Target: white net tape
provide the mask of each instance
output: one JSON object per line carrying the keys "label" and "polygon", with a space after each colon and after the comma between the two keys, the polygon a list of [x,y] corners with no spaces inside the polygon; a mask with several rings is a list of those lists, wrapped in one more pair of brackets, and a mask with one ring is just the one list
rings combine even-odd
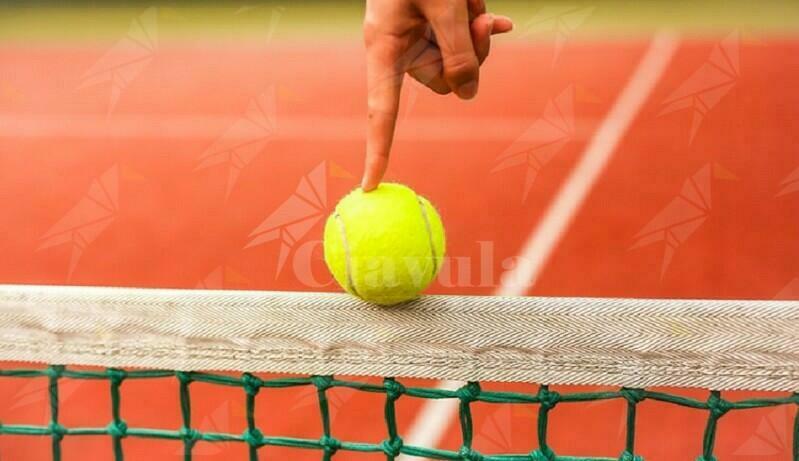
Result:
{"label": "white net tape", "polygon": [[636,387],[669,386],[733,389],[799,391],[799,301],[767,301],[441,296],[426,296],[414,302],[390,308],[372,306],[344,294],[0,285],[0,360],[123,367],[351,375],[367,375],[489,381],[523,381],[553,384],[591,384]]}

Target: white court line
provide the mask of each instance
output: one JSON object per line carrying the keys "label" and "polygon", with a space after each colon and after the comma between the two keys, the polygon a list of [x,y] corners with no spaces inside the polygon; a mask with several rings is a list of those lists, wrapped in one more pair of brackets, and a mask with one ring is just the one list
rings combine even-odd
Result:
{"label": "white court line", "polygon": [[[496,294],[510,296],[523,296],[536,280],[593,186],[605,168],[619,143],[660,79],[677,48],[680,40],[671,33],[663,31],[656,34],[627,84],[590,141],[579,162],[565,181],[521,251],[517,266],[501,283]],[[425,402],[403,443],[415,446],[436,447],[449,427],[449,423],[458,417],[459,402],[455,399],[439,399]],[[463,384],[453,381],[444,381],[437,387],[449,389]],[[410,457],[402,455],[397,460],[409,461]]]}

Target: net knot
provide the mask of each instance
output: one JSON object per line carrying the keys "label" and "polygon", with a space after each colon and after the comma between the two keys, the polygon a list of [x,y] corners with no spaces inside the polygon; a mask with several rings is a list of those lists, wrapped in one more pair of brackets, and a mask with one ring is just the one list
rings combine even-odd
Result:
{"label": "net knot", "polygon": [[123,421],[115,421],[108,424],[107,429],[111,436],[119,438],[123,438],[127,436],[127,432],[128,428],[127,424]]}
{"label": "net knot", "polygon": [[542,449],[537,449],[531,453],[530,457],[532,461],[555,461],[556,457],[554,453],[550,448],[547,447]]}
{"label": "net knot", "polygon": [[242,437],[243,439],[249,446],[258,448],[263,445],[264,441],[264,437],[262,432],[257,428],[249,428],[243,432]]}
{"label": "net knot", "polygon": [[386,389],[386,393],[387,397],[391,400],[397,400],[405,391],[405,387],[400,383],[390,378],[384,379],[384,388]]}
{"label": "net knot", "polygon": [[112,384],[119,385],[127,376],[127,372],[124,370],[112,368],[107,370],[107,374]]}
{"label": "net knot", "polygon": [[192,382],[193,380],[192,375],[190,372],[182,371],[176,371],[175,374],[179,381],[183,384],[188,384]]}
{"label": "net knot", "polygon": [[49,430],[53,438],[59,441],[61,441],[67,433],[67,428],[62,425],[56,422],[51,422],[48,427]]}
{"label": "net knot", "polygon": [[550,391],[547,387],[543,386],[539,389],[537,396],[541,405],[544,409],[548,410],[552,408],[559,402],[561,397],[559,393],[555,391]]}
{"label": "net knot", "polygon": [[631,404],[637,404],[646,399],[646,394],[643,389],[633,388],[622,388],[619,393]]}
{"label": "net knot", "polygon": [[182,427],[179,432],[181,439],[186,443],[193,445],[197,441],[201,439],[201,436],[198,430],[192,428]]}
{"label": "net knot", "polygon": [[61,378],[66,367],[62,365],[50,365],[45,371],[46,376],[50,378]]}
{"label": "net knot", "polygon": [[719,394],[713,391],[708,399],[707,404],[710,411],[713,417],[719,418],[729,411],[733,406],[731,403],[721,398]]}
{"label": "net knot", "polygon": [[329,389],[332,385],[333,380],[332,376],[312,376],[311,379],[312,384],[319,390],[322,391]]}
{"label": "net knot", "polygon": [[460,387],[456,392],[457,397],[463,402],[471,402],[477,399],[481,392],[481,388],[477,382],[469,382],[464,386]]}
{"label": "net knot", "polygon": [[248,395],[253,396],[257,395],[263,385],[263,381],[259,378],[249,373],[244,373],[242,377],[243,386],[245,391]]}
{"label": "net knot", "polygon": [[625,450],[621,455],[619,459],[619,461],[644,461],[644,460],[641,456],[637,456]]}
{"label": "net knot", "polygon": [[325,453],[333,454],[341,448],[341,442],[335,438],[327,435],[323,435],[320,439],[320,444],[324,449]]}
{"label": "net knot", "polygon": [[396,457],[401,454],[401,450],[403,446],[403,440],[399,437],[393,437],[395,438],[385,440],[381,443],[381,447],[383,451],[387,456],[392,457]]}
{"label": "net knot", "polygon": [[460,449],[458,454],[461,459],[465,461],[482,461],[486,458],[482,454],[474,450],[469,447],[462,446]]}

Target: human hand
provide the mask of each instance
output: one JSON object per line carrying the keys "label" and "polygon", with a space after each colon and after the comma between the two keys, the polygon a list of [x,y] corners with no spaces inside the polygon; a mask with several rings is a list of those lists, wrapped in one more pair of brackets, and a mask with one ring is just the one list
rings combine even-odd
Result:
{"label": "human hand", "polygon": [[367,0],[364,27],[364,36],[367,50],[368,126],[365,171],[361,187],[366,191],[372,190],[379,184],[387,167],[397,116],[402,82],[405,72],[438,94],[454,93],[462,99],[470,99],[477,94],[479,83],[479,68],[490,52],[490,35],[511,31],[513,24],[509,18],[487,13],[484,0]]}

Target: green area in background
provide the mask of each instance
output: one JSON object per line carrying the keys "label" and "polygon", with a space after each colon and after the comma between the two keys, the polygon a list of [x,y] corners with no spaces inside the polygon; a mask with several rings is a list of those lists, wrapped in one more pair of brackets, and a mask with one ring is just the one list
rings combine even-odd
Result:
{"label": "green area in background", "polygon": [[[156,25],[144,24],[162,40],[180,39],[243,40],[344,38],[358,40],[364,1],[341,0],[331,1],[284,1],[255,2],[246,6],[221,6],[217,3],[186,3],[180,2],[154,6],[141,2],[121,2],[101,7],[74,4],[70,6],[0,7],[0,41],[114,40],[126,34],[132,22],[150,8]],[[710,0],[697,2],[687,1],[632,1],[608,0],[585,2],[486,0],[491,11],[512,16],[518,28],[510,37],[526,39],[555,34],[576,34],[611,38],[645,34],[657,28],[670,28],[690,34],[702,35],[735,30],[754,35],[793,35],[799,32],[799,1]]]}

